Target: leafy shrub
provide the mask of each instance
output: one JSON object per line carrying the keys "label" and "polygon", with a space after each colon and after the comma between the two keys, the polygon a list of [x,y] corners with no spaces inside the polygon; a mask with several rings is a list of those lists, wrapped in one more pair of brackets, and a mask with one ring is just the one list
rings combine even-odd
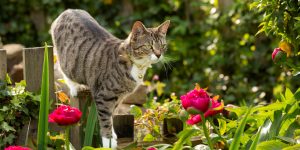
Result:
{"label": "leafy shrub", "polygon": [[[15,42],[23,43],[27,46],[40,46],[45,41],[51,41],[48,31],[51,23],[62,11],[68,8],[77,8],[87,10],[101,25],[120,38],[125,38],[130,31],[132,25],[135,20],[140,20],[144,22],[147,27],[154,26],[167,19],[171,20],[170,32],[168,32],[167,37],[169,45],[167,54],[176,61],[171,62],[167,65],[158,64],[153,66],[147,73],[146,79],[150,79],[153,75],[158,73],[164,83],[166,83],[166,96],[175,91],[179,95],[191,88],[191,84],[186,83],[199,83],[204,87],[209,87],[210,91],[216,94],[224,95],[224,103],[243,103],[243,100],[250,103],[262,101],[269,101],[279,96],[279,94],[286,86],[293,90],[300,84],[299,79],[293,77],[288,69],[280,71],[280,67],[274,66],[271,57],[271,53],[278,41],[272,36],[267,37],[262,34],[255,36],[264,13],[249,9],[251,4],[252,0],[236,0],[229,2],[229,6],[222,4],[226,1],[216,0],[204,0],[182,1],[178,0],[162,1],[156,0],[150,1],[146,0],[120,1],[113,0],[95,1],[82,1],[78,0],[70,1],[53,0],[53,1],[46,0],[40,1],[30,0],[25,2],[23,1],[0,1],[0,7],[7,15],[0,15],[0,33],[4,43]],[[32,14],[41,14],[39,18]]]}
{"label": "leafy shrub", "polygon": [[0,136],[0,148],[5,146],[9,144],[13,144],[19,132],[25,124],[27,124],[29,120],[37,118],[38,110],[38,105],[39,103],[37,97],[32,94],[32,93],[25,90],[26,84],[24,80],[19,83],[17,83],[13,86],[10,81],[9,76],[6,81],[0,81]]}

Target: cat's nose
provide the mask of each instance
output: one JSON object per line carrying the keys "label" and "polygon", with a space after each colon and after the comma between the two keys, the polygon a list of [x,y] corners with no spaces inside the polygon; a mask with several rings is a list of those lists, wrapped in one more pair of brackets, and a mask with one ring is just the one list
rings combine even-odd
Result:
{"label": "cat's nose", "polygon": [[161,54],[154,54],[158,57],[156,58],[160,58]]}

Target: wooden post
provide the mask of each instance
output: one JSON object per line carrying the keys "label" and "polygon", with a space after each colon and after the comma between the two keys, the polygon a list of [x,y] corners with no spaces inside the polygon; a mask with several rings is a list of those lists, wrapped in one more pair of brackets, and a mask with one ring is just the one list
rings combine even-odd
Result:
{"label": "wooden post", "polygon": [[123,138],[127,138],[131,140],[131,142],[134,138],[134,116],[132,115],[117,115],[113,116],[113,126],[118,138],[118,140]]}
{"label": "wooden post", "polygon": [[[82,128],[82,126],[72,126],[70,134],[70,141],[73,145],[75,149],[79,149],[78,150],[82,148],[81,145],[82,143],[83,145],[84,134],[85,133],[80,131],[84,130]],[[85,90],[87,91],[79,91],[78,94],[77,98],[71,98],[71,102],[70,105],[79,109],[82,111],[85,104],[86,103],[88,102],[88,99],[91,99],[91,94],[89,90]]]}
{"label": "wooden post", "polygon": [[[23,52],[24,72],[24,78],[27,84],[26,89],[27,90],[31,92],[40,92],[41,87],[42,71],[43,67],[44,51],[44,47],[35,47],[33,48],[24,48]],[[49,65],[49,85],[50,99],[55,99],[54,82],[54,68],[53,55],[53,51],[52,47],[48,47]]]}
{"label": "wooden post", "polygon": [[178,133],[183,130],[183,123],[180,119],[174,118],[165,118],[163,122],[163,133],[164,137],[175,137],[177,133]]}
{"label": "wooden post", "polygon": [[7,69],[7,60],[6,51],[4,49],[0,49],[0,80],[4,80],[6,79]]}

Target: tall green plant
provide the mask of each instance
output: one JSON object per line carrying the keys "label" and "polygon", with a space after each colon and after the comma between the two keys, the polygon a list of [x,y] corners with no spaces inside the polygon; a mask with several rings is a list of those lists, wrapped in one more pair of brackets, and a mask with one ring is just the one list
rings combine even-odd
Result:
{"label": "tall green plant", "polygon": [[46,150],[47,142],[48,123],[49,105],[49,75],[48,52],[48,47],[46,42],[45,44],[44,59],[43,68],[42,79],[41,92],[40,107],[39,112],[38,131],[38,150]]}
{"label": "tall green plant", "polygon": [[91,106],[87,120],[87,123],[85,129],[84,146],[92,146],[93,137],[94,133],[95,125],[96,125],[96,121],[98,120],[97,116],[97,112],[95,103],[93,100],[91,103]]}

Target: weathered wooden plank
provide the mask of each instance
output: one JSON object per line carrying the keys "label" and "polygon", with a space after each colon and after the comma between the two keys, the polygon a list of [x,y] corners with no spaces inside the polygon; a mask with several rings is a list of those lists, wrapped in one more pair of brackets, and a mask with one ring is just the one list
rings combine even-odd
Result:
{"label": "weathered wooden plank", "polygon": [[[33,92],[40,92],[43,65],[44,51],[44,47],[34,47],[32,48],[24,48],[23,52],[24,72],[24,78],[27,84],[26,89],[27,90]],[[54,82],[54,72],[53,51],[52,47],[48,47],[49,61],[49,85],[50,99],[55,99]]]}
{"label": "weathered wooden plank", "polygon": [[0,80],[5,80],[7,71],[7,58],[6,51],[4,49],[0,49]]}
{"label": "weathered wooden plank", "polygon": [[133,141],[134,137],[134,116],[132,115],[116,115],[114,116],[113,117],[113,125],[115,132],[116,133],[118,138],[131,138]]}

